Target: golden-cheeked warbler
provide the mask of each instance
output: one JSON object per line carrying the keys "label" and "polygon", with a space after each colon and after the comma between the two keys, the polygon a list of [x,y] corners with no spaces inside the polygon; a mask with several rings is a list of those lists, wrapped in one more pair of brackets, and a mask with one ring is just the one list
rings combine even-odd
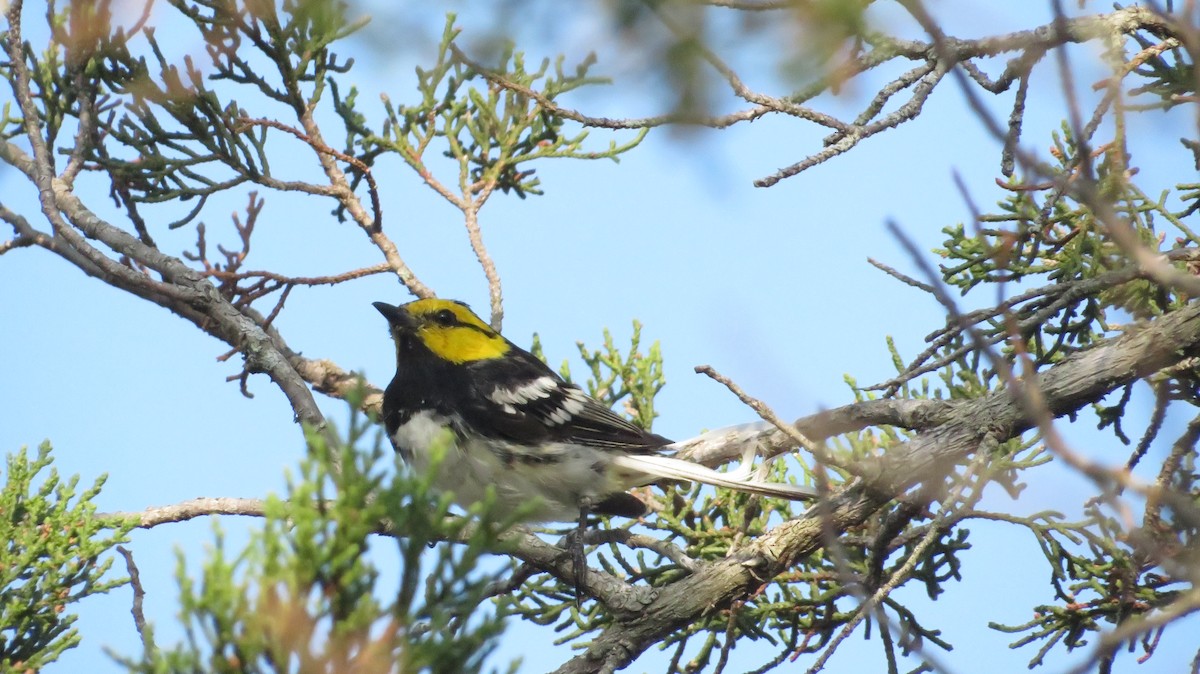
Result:
{"label": "golden-cheeked warbler", "polygon": [[383,399],[383,420],[394,447],[417,472],[429,470],[434,447],[447,447],[433,483],[438,490],[452,493],[455,503],[466,506],[483,499],[488,486],[494,488],[499,513],[531,506],[528,520],[569,522],[589,513],[636,517],[646,513],[645,504],[626,490],[666,480],[692,481],[785,499],[815,499],[816,491],[807,487],[760,481],[715,470],[670,456],[671,441],[634,425],[559,376],[537,358],[500,335],[461,302],[423,298],[397,307],[381,302],[373,304],[387,320],[396,346],[398,367]]}

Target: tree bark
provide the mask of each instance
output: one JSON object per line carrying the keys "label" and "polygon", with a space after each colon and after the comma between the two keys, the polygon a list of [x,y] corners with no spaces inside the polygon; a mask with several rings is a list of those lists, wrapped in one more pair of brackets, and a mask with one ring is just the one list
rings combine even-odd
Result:
{"label": "tree bark", "polygon": [[555,674],[577,674],[614,671],[625,666],[676,629],[755,593],[764,583],[786,569],[797,560],[820,549],[827,540],[864,521],[875,511],[918,483],[942,479],[989,438],[1002,443],[1038,425],[1041,413],[1056,417],[1072,414],[1116,389],[1200,352],[1200,304],[1194,304],[1145,324],[1131,326],[1125,334],[1067,358],[1035,378],[1042,407],[1030,406],[1029,384],[1000,389],[982,398],[949,403],[954,407],[942,423],[893,448],[875,464],[862,466],[862,476],[829,500],[800,517],[781,524],[751,543],[745,555],[700,564],[695,574],[661,590],[640,615],[629,619],[618,619],[594,640],[586,651],[563,664]]}

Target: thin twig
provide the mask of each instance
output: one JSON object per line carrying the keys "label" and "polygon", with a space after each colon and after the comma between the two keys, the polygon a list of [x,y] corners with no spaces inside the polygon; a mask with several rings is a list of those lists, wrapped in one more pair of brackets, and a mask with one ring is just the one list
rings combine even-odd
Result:
{"label": "thin twig", "polygon": [[223,281],[235,281],[255,278],[271,280],[286,286],[304,286],[333,285],[373,275],[393,271],[388,263],[380,263],[370,266],[331,275],[308,277],[298,277],[288,276],[269,271],[230,272],[214,268],[208,271],[208,275]]}
{"label": "thin twig", "polygon": [[[273,120],[242,118],[242,124],[267,126],[290,133],[313,148],[320,155],[326,155],[351,164],[367,178],[372,204],[372,215],[368,216],[356,201],[351,205],[352,191],[346,183],[344,175],[331,163],[326,169],[334,184],[323,191],[334,190],[330,194],[352,210],[356,221],[383,255],[406,288],[419,298],[431,298],[436,294],[419,279],[400,255],[394,243],[382,231],[382,211],[378,190],[368,166],[359,159],[332,148],[313,136],[317,133],[315,125],[311,134]],[[307,183],[298,185],[307,189]],[[258,180],[263,184],[270,184],[264,180]],[[311,125],[316,123],[306,120]]]}
{"label": "thin twig", "polygon": [[[837,648],[857,627],[865,618],[873,613],[881,601],[909,578],[919,562],[923,560],[925,552],[944,532],[944,524],[955,510],[954,505],[961,497],[963,492],[970,483],[974,473],[986,463],[988,457],[985,452],[979,452],[974,461],[968,465],[958,483],[940,503],[939,511],[924,537],[919,541],[901,567],[894,572],[891,577],[857,608],[853,617],[826,646],[822,653],[808,669],[808,674],[815,674],[821,670]],[[931,661],[940,671],[948,671],[944,666]],[[978,485],[976,485],[977,497],[982,495]],[[922,656],[929,659],[929,654],[922,652]]]}
{"label": "thin twig", "polygon": [[[277,129],[288,133],[310,146],[314,151],[332,156],[351,165],[361,173],[367,181],[373,212],[373,227],[378,231],[382,229],[382,214],[378,187],[369,166],[359,159],[331,147],[313,138],[301,131],[276,120],[243,117],[238,120],[240,124],[247,126],[264,126]],[[243,130],[235,127],[235,131]]]}
{"label": "thin twig", "polygon": [[148,662],[153,661],[156,650],[152,634],[148,627],[143,610],[143,605],[145,594],[138,568],[134,560],[132,552],[126,547],[119,545],[115,548],[124,558],[133,595],[132,600],[131,612],[135,626],[141,640],[145,657]]}
{"label": "thin twig", "polygon": [[1126,470],[1131,471],[1135,468],[1148,451],[1151,444],[1158,435],[1165,420],[1167,409],[1170,403],[1170,397],[1168,393],[1168,387],[1164,383],[1158,382],[1151,384],[1155,399],[1151,417],[1146,429],[1133,452],[1126,463]]}
{"label": "thin twig", "polygon": [[632,533],[626,529],[587,530],[584,540],[587,544],[620,543],[631,548],[640,548],[649,550],[669,560],[686,571],[693,572],[697,569],[698,561],[687,555],[685,551],[670,542],[645,535]]}
{"label": "thin twig", "polygon": [[[811,453],[820,463],[832,465],[848,470],[848,466],[829,454],[825,449],[808,438],[794,426],[786,423],[775,414],[771,408],[761,401],[748,395],[740,386],[708,365],[699,365],[694,368],[695,373],[703,374],[720,383],[728,389],[745,404],[755,411],[761,418],[769,423],[797,444]],[[818,485],[824,490],[828,485]]]}
{"label": "thin twig", "polygon": [[[511,550],[513,556],[543,572],[549,573],[565,583],[580,583],[587,594],[595,598],[615,615],[627,619],[640,607],[647,605],[654,590],[648,587],[635,587],[614,576],[599,569],[589,568],[585,578],[577,581],[570,557],[563,549],[541,539],[523,527],[516,526],[500,535],[497,543],[504,549]],[[125,523],[133,520],[138,528],[148,528],[214,515],[264,517],[266,503],[264,499],[223,497],[219,498],[197,498],[166,506],[153,507],[137,512],[119,512],[100,514],[100,518],[114,522]],[[451,542],[464,543],[471,541],[476,532],[477,523],[469,522]],[[388,536],[403,536],[404,532],[396,530],[391,522],[380,522],[376,533]]]}
{"label": "thin twig", "polygon": [[517,590],[531,577],[539,573],[539,569],[527,563],[523,563],[506,579],[502,579],[490,582],[483,590],[482,598],[486,599],[509,594]]}
{"label": "thin twig", "polygon": [[470,200],[470,206],[464,209],[464,223],[467,230],[470,245],[479,263],[483,270],[488,283],[490,311],[490,326],[497,332],[501,331],[504,313],[501,280],[495,264],[484,243],[478,217],[479,208],[488,197],[494,187],[494,182],[486,188],[477,198]]}
{"label": "thin twig", "polygon": [[[817,441],[837,435],[858,431],[871,426],[893,426],[910,430],[926,430],[943,424],[953,413],[960,402],[930,399],[881,399],[860,401],[798,419],[793,424],[805,437]],[[690,439],[677,442],[671,446],[679,458],[713,467],[739,459],[747,446],[755,445],[766,459],[795,448],[795,442],[769,422],[758,421],[712,430]]]}
{"label": "thin twig", "polygon": [[880,270],[905,284],[913,287],[928,293],[933,293],[933,287],[910,277],[887,265],[872,258],[867,258],[868,263]]}
{"label": "thin twig", "polygon": [[638,118],[610,118],[589,116],[576,110],[559,105],[538,91],[510,80],[499,73],[471,59],[452,43],[449,47],[455,58],[497,86],[533,100],[542,108],[556,116],[580,123],[584,126],[617,130],[653,128],[670,124],[682,124],[702,126],[713,128],[725,128],[741,122],[753,121],[773,111],[767,106],[761,106],[725,115],[715,116],[699,115],[688,113],[676,113]]}

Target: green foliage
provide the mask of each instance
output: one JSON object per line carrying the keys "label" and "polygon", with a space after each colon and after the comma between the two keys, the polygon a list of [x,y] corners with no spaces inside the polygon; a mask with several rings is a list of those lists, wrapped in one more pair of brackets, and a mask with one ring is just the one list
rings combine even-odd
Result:
{"label": "green foliage", "polygon": [[992,622],[989,626],[1002,632],[1025,635],[1011,644],[1013,648],[1043,642],[1029,663],[1030,668],[1042,664],[1047,653],[1060,641],[1069,651],[1089,645],[1088,635],[1099,633],[1106,624],[1112,626],[1163,608],[1179,595],[1175,581],[1151,570],[1135,548],[1121,542],[1124,527],[1094,504],[1088,510],[1086,520],[1068,523],[1060,512],[1041,512],[1025,518],[1010,518],[993,514],[987,516],[1012,521],[1025,527],[1035,536],[1051,570],[1054,594],[1061,603],[1040,605],[1034,608],[1035,618],[1023,624],[1010,626]]}
{"label": "green foliage", "polygon": [[[145,44],[120,31],[112,32],[111,17],[92,28],[99,37],[87,67],[96,73],[96,80],[81,80],[88,89],[80,90],[68,71],[56,67],[58,42],[52,42],[38,71],[53,79],[41,83],[68,97],[107,97],[106,109],[120,112],[101,120],[105,142],[87,146],[89,166],[107,171],[114,179],[114,194],[126,205],[199,199],[190,213],[172,226],[182,226],[198,215],[206,197],[245,183],[267,180],[273,176],[266,150],[267,127],[250,123],[246,113],[217,82],[226,82],[297,111],[322,100],[326,77],[347,69],[329,49],[332,43],[360,29],[364,22],[348,20],[343,4],[308,0],[288,0],[280,4],[252,2],[239,5],[216,0],[172,0],[169,6],[187,18],[207,47],[208,63],[196,63],[189,56],[180,67],[165,54],[152,31],[145,34]],[[72,9],[87,3],[70,3]]]}
{"label": "green foliage", "polygon": [[[590,350],[582,340],[576,343],[582,360],[590,375],[584,386],[589,395],[611,407],[621,403],[624,411],[635,424],[649,430],[658,414],[654,409],[654,399],[666,383],[663,371],[663,360],[660,343],[656,340],[644,354],[641,350],[641,332],[644,324],[634,319],[629,348],[624,352],[616,346],[611,331],[604,329],[602,349]],[[542,361],[548,362],[540,338],[535,332],[530,352]],[[558,373],[567,381],[573,381],[568,360],[563,360]]]}
{"label": "green foliage", "polygon": [[[552,105],[558,96],[584,86],[607,82],[587,74],[595,60],[591,57],[567,73],[562,56],[552,63],[546,58],[534,70],[527,67],[524,54],[507,45],[494,69],[469,62],[454,44],[460,32],[455,26],[453,13],[447,19],[435,62],[429,69],[417,68],[419,103],[396,106],[385,96],[386,119],[380,132],[368,128],[365,116],[356,109],[357,91],[353,89],[335,105],[347,128],[346,152],[361,152],[368,165],[385,152],[395,153],[439,193],[460,207],[473,200],[485,201],[494,190],[514,193],[521,198],[541,194],[540,182],[526,165],[542,158],[613,159],[636,146],[646,134],[645,128],[627,143],[610,142],[606,150],[586,150],[587,130],[568,135],[565,120]],[[454,161],[459,197],[450,193],[426,159],[430,147]]]}
{"label": "green foliage", "polygon": [[[622,402],[625,411],[634,423],[649,431],[657,414],[654,409],[654,399],[666,383],[662,369],[663,361],[659,341],[654,341],[645,354],[640,351],[642,324],[636,320],[632,323],[632,334],[629,348],[626,354],[616,347],[610,332],[605,328],[602,349],[589,350],[582,341],[577,343],[581,358],[590,371],[590,377],[586,384],[586,390],[595,398],[611,406]],[[570,376],[569,369],[565,361],[561,369],[565,378]]]}
{"label": "green foliage", "polygon": [[[1123,323],[1159,317],[1194,301],[1183,283],[1164,283],[1145,260],[1151,258],[1183,277],[1196,276],[1192,252],[1200,241],[1186,220],[1197,212],[1200,194],[1194,183],[1148,193],[1133,180],[1137,174],[1126,136],[1126,114],[1171,107],[1195,94],[1194,69],[1185,51],[1142,35],[1131,36],[1143,50],[1131,59],[1115,47],[1114,74],[1089,123],[1079,128],[1066,121],[1053,137],[1048,164],[1024,157],[1025,179],[1007,172],[1006,195],[993,213],[979,214],[973,224],[946,227],[940,280],[971,301],[990,291],[999,299],[983,298],[984,308],[959,311],[927,338],[928,347],[906,362],[889,341],[898,376],[862,391],[903,398],[978,398],[1008,387],[1012,369],[1022,377],[1117,334]],[[1137,623],[1181,598],[1178,582],[1195,577],[1183,561],[1194,542],[1192,497],[1173,500],[1171,517],[1162,517],[1151,497],[1139,527],[1127,504],[1119,501],[1106,469],[1096,468],[1091,476],[1103,494],[1085,505],[1084,516],[1072,522],[1056,511],[1019,516],[960,507],[952,512],[954,522],[982,519],[1026,528],[1036,539],[1046,560],[1056,602],[1033,607],[1034,618],[1020,625],[991,624],[996,630],[1019,635],[1012,648],[1037,645],[1029,666],[1039,666],[1056,646],[1069,651],[1089,644],[1090,635]],[[1130,456],[1087,458],[1132,472],[1156,439],[1173,402],[1195,403],[1195,371],[1190,367],[1155,373],[1094,406],[1097,427],[1109,430],[1122,445],[1130,445],[1128,410],[1137,388],[1154,396],[1151,418]],[[1075,451],[1060,440],[1051,452],[1033,434],[989,448],[983,470],[1015,498],[1028,472]],[[1194,492],[1192,484],[1195,438],[1173,447],[1157,478],[1158,487],[1178,479],[1186,485],[1168,493],[1176,497]],[[1153,653],[1162,631],[1147,630],[1140,641],[1146,657]],[[1183,138],[1183,147],[1200,158],[1196,141]],[[1101,657],[1101,671],[1111,670],[1111,650]],[[1142,78],[1130,88],[1123,79],[1131,71]],[[923,376],[935,372],[940,385],[932,389]]]}
{"label": "green foliage", "polygon": [[[324,144],[311,117],[332,91],[332,108],[344,123],[353,186],[361,185],[367,168],[386,152],[398,155],[427,183],[459,205],[480,206],[495,189],[520,196],[542,193],[530,163],[545,158],[613,159],[639,144],[645,129],[623,144],[612,141],[603,149],[586,149],[587,131],[567,131],[567,121],[552,108],[554,99],[577,88],[606,82],[589,74],[594,58],[567,70],[562,58],[528,69],[523,53],[507,48],[492,71],[468,62],[453,44],[458,35],[450,15],[434,65],[418,71],[420,101],[396,106],[385,96],[383,123],[378,129],[357,106],[357,90],[338,84],[353,65],[332,51],[338,42],[366,25],[368,18],[349,18],[347,4],[322,0],[287,0],[283,3],[215,0],[170,0],[169,6],[185,18],[206,46],[207,59],[174,62],[151,31],[130,34],[115,29],[110,0],[97,3],[70,3],[64,8],[50,7],[54,36],[41,53],[25,52],[40,107],[37,111],[52,143],[68,119],[97,126],[97,142],[82,146],[85,169],[105,171],[113,181],[113,196],[129,211],[139,205],[194,201],[192,208],[169,226],[180,227],[198,218],[208,197],[248,183],[280,188],[295,176],[277,175],[269,160],[268,143],[297,137],[323,156],[338,154]],[[457,164],[445,184],[458,184],[459,197],[439,182],[424,156],[429,148]],[[7,139],[23,132],[19,118],[6,106],[0,131]],[[252,115],[237,102],[236,96],[266,102]],[[102,101],[102,116],[84,119],[95,101]],[[297,117],[296,126],[278,120]],[[513,85],[502,89],[495,77]]]}
{"label": "green foliage", "polygon": [[[496,537],[513,523],[492,518],[487,502],[474,507],[472,520],[448,516],[449,500],[429,493],[431,476],[414,476],[386,469],[393,452],[381,448],[377,431],[373,450],[360,450],[365,434],[377,428],[352,409],[348,439],[332,442],[327,432],[306,431],[309,453],[296,478],[289,478],[285,496],[267,499],[264,522],[243,551],[230,551],[218,528],[213,547],[195,579],[181,554],[177,565],[184,642],[167,648],[153,649],[141,659],[124,661],[133,672],[281,672],[304,671],[439,672],[450,674],[481,671],[503,628],[504,602],[480,611],[491,576],[478,568],[485,553],[502,550]],[[379,590],[397,576],[400,584],[394,595],[383,597]],[[399,568],[385,562],[384,548],[395,547]]]}
{"label": "green foliage", "polygon": [[[501,289],[478,235],[477,211],[497,190],[523,198],[543,192],[534,168],[542,158],[616,159],[643,139],[649,122],[630,140],[594,149],[577,116],[557,106],[561,95],[605,81],[591,74],[594,58],[569,68],[562,58],[531,62],[511,44],[483,65],[461,52],[451,14],[430,65],[417,69],[417,96],[406,103],[385,98],[373,121],[332,48],[366,22],[349,18],[346,4],[324,0],[168,0],[162,10],[183,17],[207,50],[204,58],[169,56],[152,32],[115,30],[110,0],[49,4],[51,39],[44,50],[16,44],[31,74],[32,104],[56,162],[67,156],[77,170],[102,171],[142,242],[154,247],[138,205],[195,202],[172,227],[196,221],[210,196],[245,185],[331,197],[366,230],[398,276],[417,293],[391,242],[380,238],[381,210],[369,170],[393,154],[463,214],[498,309]],[[477,616],[490,576],[475,568],[508,522],[494,521],[485,502],[473,510],[477,523],[447,517],[448,502],[428,494],[428,480],[380,469],[386,450],[355,451],[368,427],[352,417],[348,442],[309,432],[310,455],[284,497],[268,501],[265,522],[246,549],[231,552],[220,532],[195,581],[179,559],[184,643],[159,650],[147,630],[144,659],[126,663],[137,671],[479,671],[509,613],[559,630],[561,642],[576,642],[614,622],[599,603],[581,599],[556,578],[536,573],[509,599]],[[1169,26],[1128,36],[1141,50],[1127,59],[1116,39],[1109,46],[1115,71],[1090,122],[1065,123],[1051,139],[1050,161],[1022,157],[1025,178],[1012,176],[1024,93],[1013,110],[1002,166],[1008,192],[993,212],[945,230],[941,276],[912,284],[924,288],[940,280],[974,302],[985,289],[999,292],[984,308],[956,311],[911,361],[889,340],[896,378],[855,392],[858,401],[890,398],[976,400],[1009,386],[1008,370],[1022,358],[1036,371],[1115,334],[1121,323],[1160,316],[1193,301],[1188,293],[1151,275],[1114,232],[1113,223],[1128,224],[1133,240],[1186,276],[1199,270],[1191,252],[1200,242],[1187,222],[1200,208],[1200,183],[1148,194],[1135,184],[1124,116],[1195,101],[1195,66]],[[900,627],[894,642],[904,653],[947,642],[886,588],[917,582],[934,599],[961,576],[975,518],[1029,529],[1043,550],[1056,597],[1024,625],[994,627],[1020,635],[1014,647],[1041,642],[1033,666],[1056,644],[1076,649],[1101,628],[1143,618],[1178,597],[1171,584],[1195,566],[1194,551],[1195,439],[1172,452],[1157,480],[1188,500],[1192,510],[1149,504],[1140,528],[1092,503],[1077,522],[1052,512],[1016,517],[976,509],[988,483],[1019,495],[1025,476],[1054,459],[1035,434],[980,446],[970,464],[946,467],[947,479],[889,504],[745,600],[684,625],[662,643],[675,651],[671,671],[723,668],[728,649],[744,637],[772,645],[782,658],[825,648],[863,609],[863,598],[879,597],[879,631]],[[5,554],[1,665],[35,669],[77,641],[66,604],[110,587],[98,558],[128,530],[97,538],[90,503],[100,482],[69,507],[75,482],[60,483],[53,472],[35,491],[31,479],[49,464],[44,450],[36,461],[12,458],[2,506],[13,528]],[[735,555],[748,540],[802,514],[794,504],[699,487],[660,495],[642,533],[607,522],[588,534],[595,561],[607,572],[642,587],[662,588],[689,574],[695,564]],[[794,41],[814,83],[778,101],[796,107],[911,49],[911,42],[871,33],[865,3],[819,0],[787,8],[807,39]],[[670,29],[660,59],[678,84],[676,122],[708,114],[707,68],[714,67],[740,98],[764,111],[777,102],[753,94],[709,47],[704,7],[625,2],[612,9],[625,30],[652,13]],[[640,352],[641,325],[635,322],[630,347],[618,348],[606,330],[601,349],[579,346],[591,394],[650,429],[664,379],[658,343]],[[883,426],[832,438],[816,465],[798,456],[773,464],[771,480],[853,480],[855,465],[904,443],[913,433]],[[1197,403],[1195,364],[1152,375],[1154,416],[1126,464],[1132,470],[1155,439],[1171,402]],[[877,94],[856,122],[824,140],[831,151],[868,129],[885,129],[904,120],[870,121],[919,78],[924,92],[896,110],[914,117],[934,84],[918,67]],[[271,166],[268,149],[281,142],[302,144],[317,157],[328,184],[302,183]],[[990,91],[1022,81],[1053,46],[1028,46],[991,85],[971,57],[955,63]],[[1131,445],[1124,424],[1136,384],[1095,408],[1098,424]],[[380,596],[379,550],[395,544],[400,570],[396,596]],[[332,108],[346,134],[342,152],[329,148],[315,113]],[[240,309],[284,285],[239,287],[227,277]],[[0,136],[14,139],[24,133],[20,109],[4,105]],[[238,270],[209,266],[201,228],[195,266],[211,276]],[[113,260],[142,271],[163,269],[114,248]],[[376,199],[372,220],[353,194],[365,181]],[[249,211],[240,253],[221,251],[231,261],[249,250]],[[1200,141],[1183,137],[1182,146],[1200,163]],[[13,80],[14,64],[0,62],[0,71]],[[894,670],[893,636],[883,635]],[[78,128],[79,146],[63,141]]]}
{"label": "green foliage", "polygon": [[37,671],[57,659],[65,650],[79,644],[81,637],[73,626],[77,616],[70,612],[71,605],[89,596],[104,593],[125,583],[126,579],[105,579],[113,559],[103,558],[113,547],[126,541],[132,524],[113,524],[97,517],[94,501],[106,479],[102,476],[82,492],[77,491],[78,475],[63,480],[52,466],[51,447],[48,441],[39,446],[37,457],[31,460],[24,449],[7,456],[4,487],[0,494],[0,593],[0,671]]}
{"label": "green foliage", "polygon": [[[1082,153],[1093,148],[1077,141],[1067,124],[1053,137],[1056,165],[1041,167],[1046,179],[1034,186],[1011,178],[1008,196],[998,204],[999,213],[981,215],[973,233],[960,224],[943,230],[949,238],[940,253],[947,261],[941,268],[943,279],[965,295],[983,285],[1014,284],[1017,293],[996,307],[971,312],[930,336],[931,348],[915,359],[907,375],[948,367],[955,371],[949,376],[961,377],[964,370],[972,373],[987,389],[998,373],[976,347],[977,339],[999,347],[1002,355],[1012,356],[1012,336],[1017,334],[1036,365],[1051,364],[1112,334],[1114,319],[1156,317],[1187,300],[1146,279],[1095,212],[1096,204],[1060,186],[1075,179]],[[1152,200],[1130,181],[1127,172],[1129,158],[1119,141],[1106,145],[1100,161],[1095,162],[1097,197],[1112,216],[1128,223],[1139,242],[1150,251],[1170,254],[1163,245],[1170,230],[1176,231],[1175,246],[1195,245],[1198,239],[1169,206],[1169,192]],[[1040,280],[1052,285],[1019,292]]]}

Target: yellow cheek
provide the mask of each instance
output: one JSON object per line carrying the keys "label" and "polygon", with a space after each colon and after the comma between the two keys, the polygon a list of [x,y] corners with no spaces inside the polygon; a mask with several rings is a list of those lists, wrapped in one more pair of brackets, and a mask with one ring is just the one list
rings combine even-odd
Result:
{"label": "yellow cheek", "polygon": [[474,330],[467,328],[443,329],[422,329],[422,339],[429,349],[441,358],[454,363],[459,363],[501,357],[508,349],[508,345],[502,338],[496,337],[490,338]]}

